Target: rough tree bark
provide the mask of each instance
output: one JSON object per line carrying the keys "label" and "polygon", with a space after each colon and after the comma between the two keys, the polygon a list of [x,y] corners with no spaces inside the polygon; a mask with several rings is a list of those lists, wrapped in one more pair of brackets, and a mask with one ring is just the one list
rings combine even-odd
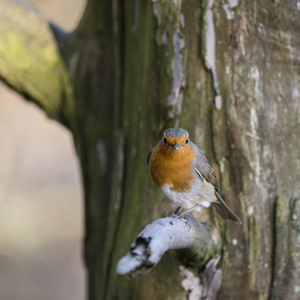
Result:
{"label": "rough tree bark", "polygon": [[191,137],[202,149],[219,176],[222,194],[227,202],[244,222],[242,226],[221,221],[210,208],[198,218],[212,228],[212,237],[223,245],[208,254],[211,259],[218,254],[223,255],[218,267],[222,272],[222,285],[218,295],[218,299],[298,299],[300,294],[300,190],[300,161],[299,157],[300,115],[300,65],[300,7],[297,1],[271,1],[157,0],[107,1],[89,0],[83,17],[76,31],[66,34],[27,8],[20,8],[10,1],[2,0],[0,14],[0,77],[13,88],[42,107],[48,115],[63,123],[72,131],[81,166],[85,195],[85,236],[84,249],[89,299],[180,299],[188,293],[180,286],[183,279],[178,266],[187,266],[199,277],[204,265],[200,258],[189,259],[180,251],[168,252],[154,270],[142,277],[130,280],[115,273],[116,263],[127,251],[131,242],[146,224],[169,213],[171,208],[152,184],[146,162],[148,152],[157,142],[164,128],[178,126],[189,130]]}

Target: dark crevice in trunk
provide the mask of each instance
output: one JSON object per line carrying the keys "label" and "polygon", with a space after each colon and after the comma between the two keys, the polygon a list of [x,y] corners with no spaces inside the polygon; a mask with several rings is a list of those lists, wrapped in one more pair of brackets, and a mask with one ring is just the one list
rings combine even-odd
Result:
{"label": "dark crevice in trunk", "polygon": [[273,204],[272,224],[273,228],[272,227],[273,239],[272,247],[271,260],[271,278],[270,282],[269,295],[268,299],[270,300],[274,298],[273,295],[273,286],[275,278],[276,264],[276,254],[277,236],[276,226],[277,208],[276,210],[277,204],[277,199],[279,198],[276,198]]}
{"label": "dark crevice in trunk", "polygon": [[113,259],[115,254],[115,250],[118,245],[117,241],[118,239],[118,233],[120,229],[121,220],[122,218],[125,204],[125,200],[126,178],[126,150],[125,152],[126,146],[126,141],[124,141],[123,148],[124,157],[123,166],[123,175],[121,189],[121,194],[120,205],[118,213],[116,220],[116,224],[113,235],[113,240],[111,250],[109,254],[106,273],[105,280],[106,281],[104,293],[103,292],[104,298],[102,299],[107,299],[109,290],[109,281],[111,273],[115,271],[112,267]]}
{"label": "dark crevice in trunk", "polygon": [[[123,170],[121,182],[118,182],[118,188],[121,188],[120,204],[115,221],[115,227],[113,231],[112,238],[111,248],[108,255],[108,261],[106,265],[105,285],[105,289],[103,293],[103,299],[107,299],[109,293],[110,285],[109,285],[111,274],[114,270],[112,266],[117,245],[118,235],[120,228],[121,220],[123,215],[125,202],[126,176],[126,139],[124,135],[123,123],[123,97],[125,57],[125,15],[122,13],[125,9],[125,5],[122,0],[114,0],[112,6],[112,22],[114,39],[113,37],[114,61],[114,80],[115,86],[114,93],[114,112],[113,121],[115,133],[115,144],[114,150],[115,164],[117,164],[117,172],[119,172],[120,168]],[[124,158],[122,162],[122,166],[119,165],[119,155],[121,155],[120,150]],[[113,209],[114,204],[111,203],[111,209],[109,213],[112,216],[114,208]],[[113,180],[119,181],[119,177]],[[122,145],[122,149],[120,149],[120,142]],[[112,199],[109,201],[113,201],[116,199]]]}

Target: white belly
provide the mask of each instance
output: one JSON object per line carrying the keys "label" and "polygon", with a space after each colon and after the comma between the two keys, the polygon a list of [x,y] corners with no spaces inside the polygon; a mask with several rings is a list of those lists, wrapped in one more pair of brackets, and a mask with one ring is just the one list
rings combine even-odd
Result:
{"label": "white belly", "polygon": [[199,204],[205,207],[210,207],[211,203],[216,201],[215,191],[215,187],[211,184],[207,182],[202,180],[201,178],[197,178],[196,181],[190,189],[182,192],[178,192],[173,190],[171,185],[164,185],[160,190],[168,199],[176,205],[188,209],[198,204]]}

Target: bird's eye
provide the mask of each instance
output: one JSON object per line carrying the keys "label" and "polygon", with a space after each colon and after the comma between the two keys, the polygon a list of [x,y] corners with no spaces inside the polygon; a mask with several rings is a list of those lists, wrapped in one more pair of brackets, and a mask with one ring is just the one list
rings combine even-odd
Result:
{"label": "bird's eye", "polygon": [[188,144],[189,140],[187,139],[185,142],[185,144]]}
{"label": "bird's eye", "polygon": [[164,143],[167,144],[167,141],[165,137],[164,139]]}

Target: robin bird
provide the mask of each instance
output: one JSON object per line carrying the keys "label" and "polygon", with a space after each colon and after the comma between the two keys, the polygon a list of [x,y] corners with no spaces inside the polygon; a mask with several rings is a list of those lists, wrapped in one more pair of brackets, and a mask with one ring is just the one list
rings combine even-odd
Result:
{"label": "robin bird", "polygon": [[[188,131],[180,128],[171,128],[164,131],[164,134],[161,140],[157,145],[149,154],[147,162],[150,169],[152,179],[155,185],[170,201],[179,206],[173,214],[174,217],[183,218],[186,213],[195,210],[201,210],[201,207],[208,207],[212,204],[217,210],[223,219],[241,223],[240,219],[237,216],[227,205],[219,194],[219,188],[215,172],[209,164],[206,158],[200,149],[190,140]],[[180,207],[187,208],[185,212],[178,214]]]}

